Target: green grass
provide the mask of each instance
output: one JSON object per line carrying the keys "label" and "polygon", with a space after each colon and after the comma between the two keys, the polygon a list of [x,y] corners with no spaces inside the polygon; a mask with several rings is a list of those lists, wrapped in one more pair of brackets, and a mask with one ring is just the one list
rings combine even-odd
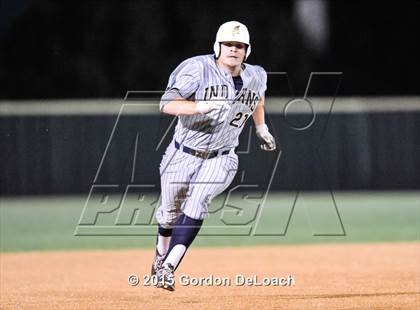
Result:
{"label": "green grass", "polygon": [[[329,193],[305,193],[300,194],[290,217],[296,193],[273,193],[268,196],[256,226],[255,215],[258,208],[258,199],[252,199],[253,193],[246,199],[238,195],[231,198],[227,204],[242,209],[226,208],[213,213],[206,220],[200,236],[195,241],[194,246],[243,246],[269,244],[333,243],[358,242],[420,241],[420,194],[416,192],[335,192],[334,196],[344,229],[344,233]],[[95,226],[82,225],[76,231],[85,203],[86,197],[45,197],[41,198],[2,198],[0,202],[0,251],[15,251],[85,249],[153,247],[155,240],[155,226],[147,225],[136,225],[123,223],[131,218],[130,204],[127,214],[122,213],[119,225],[114,224],[119,210],[99,215]],[[214,211],[223,205],[224,196],[213,201],[210,209]],[[147,216],[134,218],[133,223],[141,224],[144,219],[148,217],[153,208],[143,209]],[[115,235],[83,236],[75,236],[75,231],[86,234],[99,233]],[[149,235],[127,235],[145,233]],[[91,203],[85,212],[89,212]]]}

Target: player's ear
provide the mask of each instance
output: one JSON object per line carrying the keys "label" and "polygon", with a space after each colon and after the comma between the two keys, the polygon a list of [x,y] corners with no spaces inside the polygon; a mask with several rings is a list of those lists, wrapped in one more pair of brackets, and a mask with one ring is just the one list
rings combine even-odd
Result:
{"label": "player's ear", "polygon": [[221,49],[221,43],[219,42],[215,42],[213,48],[215,55],[215,59],[218,59],[220,57]]}
{"label": "player's ear", "polygon": [[244,62],[246,61],[246,60],[249,56],[251,52],[251,46],[246,44],[245,55],[243,63]]}

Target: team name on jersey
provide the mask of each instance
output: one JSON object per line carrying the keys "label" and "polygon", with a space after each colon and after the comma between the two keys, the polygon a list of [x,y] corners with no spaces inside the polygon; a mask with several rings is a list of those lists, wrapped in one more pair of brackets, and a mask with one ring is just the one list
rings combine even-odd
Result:
{"label": "team name on jersey", "polygon": [[243,104],[247,106],[248,106],[251,111],[254,111],[257,104],[260,99],[260,97],[253,91],[249,89],[245,88],[243,88],[240,95],[235,101],[235,102]]}
{"label": "team name on jersey", "polygon": [[[239,103],[248,106],[251,111],[254,111],[257,104],[260,98],[255,92],[246,88],[242,88],[241,92],[239,97],[235,99],[235,103]],[[228,86],[224,84],[220,85],[217,85],[206,87],[204,91],[204,100],[208,100],[214,97],[219,97],[228,98]]]}
{"label": "team name on jersey", "polygon": [[204,91],[204,99],[207,100],[208,100],[214,97],[219,97],[228,98],[228,86],[225,84],[221,84],[223,85],[217,85],[206,87]]}

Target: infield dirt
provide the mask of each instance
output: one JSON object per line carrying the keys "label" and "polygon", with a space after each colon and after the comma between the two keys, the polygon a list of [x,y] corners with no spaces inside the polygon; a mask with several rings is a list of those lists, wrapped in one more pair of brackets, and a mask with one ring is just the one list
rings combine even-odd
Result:
{"label": "infield dirt", "polygon": [[[0,254],[1,272],[1,309],[235,309],[333,309],[420,309],[420,242],[406,243],[315,245],[287,246],[263,246],[248,248],[192,248],[176,273],[176,292],[171,292],[143,285],[143,276],[148,275],[154,250],[83,251],[6,253]],[[264,278],[292,276],[295,282],[292,286],[236,285],[235,275],[256,276],[261,283]],[[192,277],[226,277],[232,281],[229,286],[203,286],[181,285],[179,281],[180,274]],[[140,282],[137,286],[130,286],[127,280],[130,274],[138,274]]]}

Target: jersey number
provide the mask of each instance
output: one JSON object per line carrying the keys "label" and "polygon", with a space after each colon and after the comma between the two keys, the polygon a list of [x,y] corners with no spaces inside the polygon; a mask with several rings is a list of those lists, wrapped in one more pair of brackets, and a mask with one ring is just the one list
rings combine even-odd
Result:
{"label": "jersey number", "polygon": [[[249,116],[249,114],[244,114],[240,112],[238,112],[235,116],[235,117],[230,123],[231,126],[236,127],[242,127],[245,123],[247,119]],[[242,117],[244,117],[244,119],[242,122]]]}

